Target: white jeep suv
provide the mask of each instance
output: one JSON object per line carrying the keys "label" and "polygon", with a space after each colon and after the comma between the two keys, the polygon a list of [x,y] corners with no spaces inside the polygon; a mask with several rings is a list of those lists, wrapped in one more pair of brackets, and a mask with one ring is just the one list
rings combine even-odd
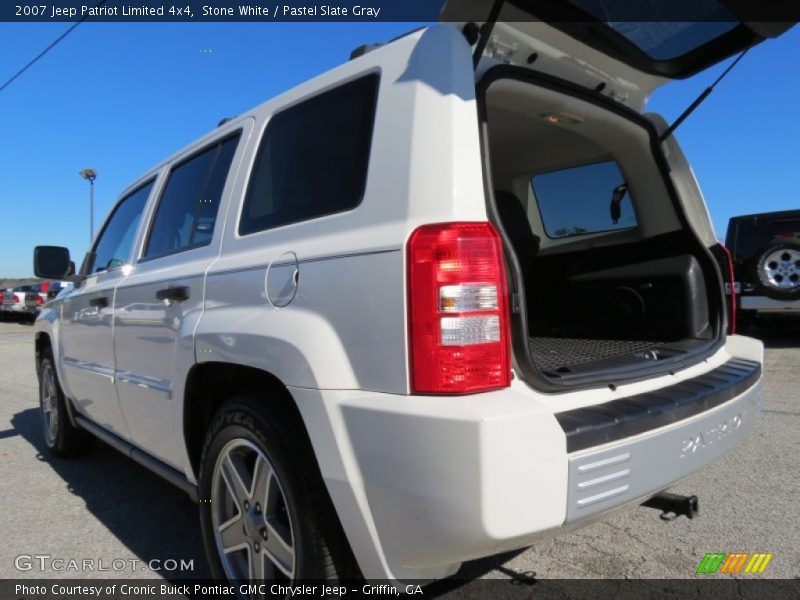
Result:
{"label": "white jeep suv", "polygon": [[660,23],[639,24],[663,43],[658,53],[620,24],[590,23],[604,38],[627,42],[602,51],[578,40],[570,27],[502,19],[497,24],[437,25],[415,31],[378,48],[360,48],[350,61],[221,125],[141,176],[122,193],[76,274],[63,247],[41,246],[34,252],[37,276],[73,280],[76,287],[47,304],[35,324],[44,436],[51,451],[62,456],[82,449],[87,433],[95,435],[184,489],[196,499],[211,572],[226,579],[386,578],[396,581],[447,577],[468,560],[534,544],[537,537],[626,504],[638,504],[727,452],[749,433],[760,411],[762,344],[727,332],[724,280],[714,254],[720,251],[700,191],[679,147],[660,116],[644,113],[645,98],[667,79],[687,76],[777,32],[699,23],[692,37],[674,41]]}

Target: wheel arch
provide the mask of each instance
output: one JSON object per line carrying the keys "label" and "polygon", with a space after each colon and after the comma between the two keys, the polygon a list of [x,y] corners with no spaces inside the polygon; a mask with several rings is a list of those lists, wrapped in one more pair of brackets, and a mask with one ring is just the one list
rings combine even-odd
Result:
{"label": "wheel arch", "polygon": [[40,362],[42,354],[48,349],[53,353],[53,344],[50,335],[44,331],[40,331],[35,334],[34,340],[35,350],[36,372],[38,378],[40,371]]}
{"label": "wheel arch", "polygon": [[38,381],[41,374],[41,360],[44,353],[49,350],[53,358],[55,371],[58,378],[58,384],[64,393],[64,399],[68,420],[73,427],[78,427],[75,418],[75,410],[64,386],[62,375],[56,355],[56,345],[53,340],[49,331],[37,331],[34,336],[35,360],[35,365],[37,380]]}
{"label": "wheel arch", "polygon": [[295,401],[286,385],[272,373],[253,367],[234,363],[220,362],[205,362],[195,364],[188,373],[185,386],[183,409],[183,429],[185,444],[191,470],[195,478],[199,477],[200,461],[204,438],[214,416],[220,407],[228,400],[239,394],[248,393],[267,399],[280,409],[280,413],[290,419],[295,420],[301,425],[307,443],[311,445],[309,434]]}

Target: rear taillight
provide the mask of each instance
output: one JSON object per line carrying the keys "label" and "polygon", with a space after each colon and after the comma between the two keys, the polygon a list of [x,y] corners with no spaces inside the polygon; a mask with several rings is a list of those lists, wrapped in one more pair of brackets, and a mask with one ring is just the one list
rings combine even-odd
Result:
{"label": "rear taillight", "polygon": [[732,335],[736,333],[737,312],[736,289],[735,272],[732,254],[728,248],[722,244],[718,244],[725,256],[727,271],[726,275],[729,286],[729,296],[728,333]]}
{"label": "rear taillight", "polygon": [[12,298],[13,303],[17,304],[18,303],[20,302],[19,296],[16,294],[14,294]]}
{"label": "rear taillight", "polygon": [[36,301],[37,305],[42,305],[44,301],[42,297],[43,296],[37,295],[36,297]]}
{"label": "rear taillight", "polygon": [[501,241],[494,227],[489,222],[462,222],[425,225],[415,230],[409,238],[407,259],[411,378],[412,391],[418,393],[462,394],[501,388],[510,385],[509,319],[507,305],[507,294]]}

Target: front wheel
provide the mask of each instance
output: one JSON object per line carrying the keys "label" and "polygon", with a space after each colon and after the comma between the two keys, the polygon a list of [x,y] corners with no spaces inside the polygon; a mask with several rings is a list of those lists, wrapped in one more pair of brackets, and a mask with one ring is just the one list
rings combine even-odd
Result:
{"label": "front wheel", "polygon": [[43,435],[46,446],[51,453],[60,457],[72,456],[84,452],[89,446],[91,439],[88,433],[72,425],[67,412],[66,401],[57,376],[52,355],[49,351],[45,351],[39,370],[39,393]]}
{"label": "front wheel", "polygon": [[248,396],[239,396],[221,408],[208,431],[201,460],[200,487],[200,515],[205,547],[213,577],[235,582],[254,580],[348,579],[356,577],[357,568],[325,487],[304,430],[296,418],[268,406],[267,401]]}

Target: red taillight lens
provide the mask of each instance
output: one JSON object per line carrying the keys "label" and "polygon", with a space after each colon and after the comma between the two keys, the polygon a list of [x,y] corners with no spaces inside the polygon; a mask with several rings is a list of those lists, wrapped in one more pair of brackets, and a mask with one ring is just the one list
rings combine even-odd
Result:
{"label": "red taillight lens", "polygon": [[37,295],[36,300],[37,305],[42,305],[44,301],[42,297],[43,296]]}
{"label": "red taillight lens", "polygon": [[15,294],[14,294],[12,298],[14,304],[21,302],[20,301],[19,296]]}
{"label": "red taillight lens", "polygon": [[488,222],[461,222],[425,225],[412,232],[408,244],[408,292],[411,376],[412,391],[418,393],[464,394],[506,387],[510,384],[510,359],[507,293],[501,241],[494,227]]}
{"label": "red taillight lens", "polygon": [[735,272],[732,254],[728,248],[722,244],[719,245],[725,256],[727,265],[727,276],[730,292],[730,296],[728,333],[732,335],[736,333],[737,312],[737,306],[735,286]]}

